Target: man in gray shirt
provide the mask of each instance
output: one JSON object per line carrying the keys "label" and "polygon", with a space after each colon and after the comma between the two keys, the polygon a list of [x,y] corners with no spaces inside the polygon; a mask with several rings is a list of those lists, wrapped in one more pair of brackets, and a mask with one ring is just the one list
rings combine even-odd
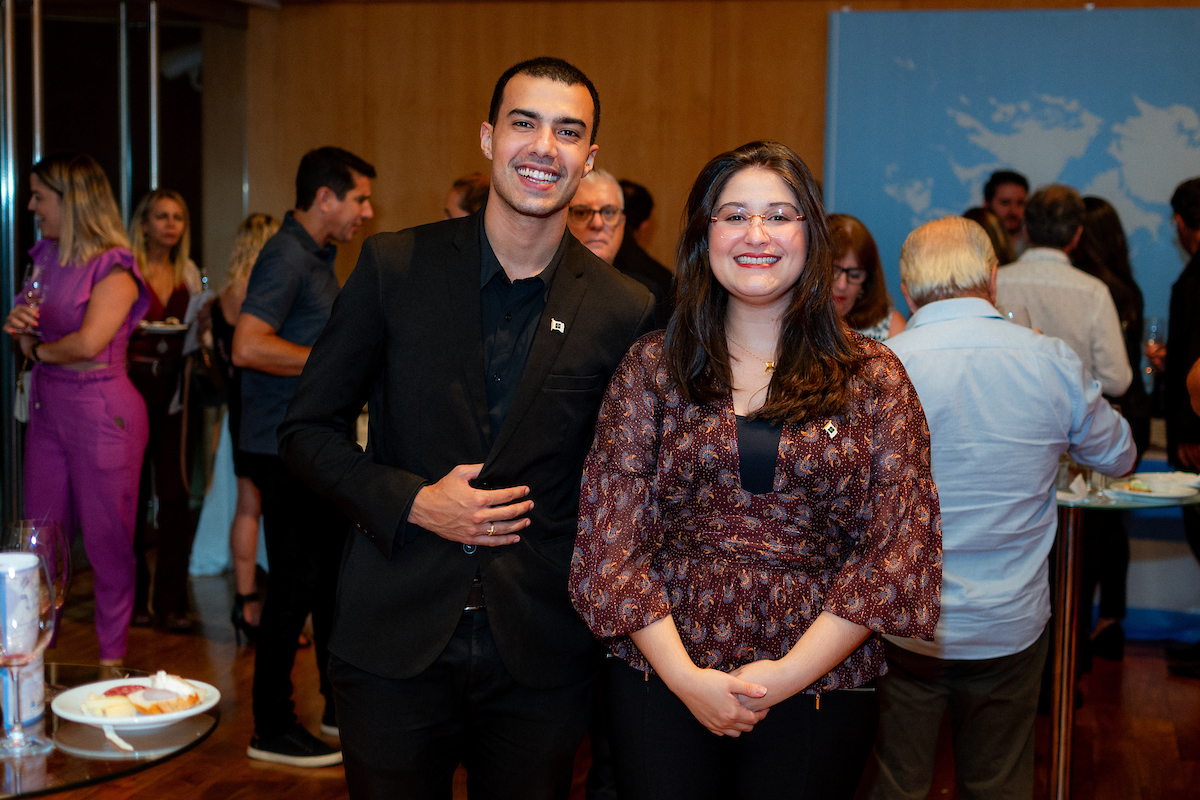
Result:
{"label": "man in gray shirt", "polygon": [[1104,394],[1111,397],[1121,396],[1131,384],[1132,376],[1118,315],[1109,291],[1103,282],[1072,266],[1069,255],[1079,242],[1085,206],[1077,191],[1067,186],[1051,184],[1036,191],[1026,204],[1024,220],[1030,246],[1016,262],[999,269],[997,280],[997,306],[1006,312],[1024,308],[1028,313],[1031,326],[1047,335],[1059,338],[1066,342],[1100,384]]}
{"label": "man in gray shirt", "polygon": [[243,413],[239,446],[245,452],[250,475],[261,495],[270,574],[270,590],[258,630],[253,691],[255,733],[247,754],[252,758],[303,767],[319,767],[342,763],[341,752],[318,739],[298,723],[293,712],[291,674],[300,632],[311,611],[321,690],[326,700],[321,732],[337,735],[332,692],[326,671],[337,575],[349,523],[332,504],[314,494],[286,468],[279,456],[276,435],[311,349],[328,321],[339,289],[334,269],[337,242],[347,242],[373,214],[369,200],[373,166],[340,148],[324,147],[305,154],[296,177],[296,209],[287,213],[279,232],[265,244],[255,264],[234,333],[232,360],[242,370]]}

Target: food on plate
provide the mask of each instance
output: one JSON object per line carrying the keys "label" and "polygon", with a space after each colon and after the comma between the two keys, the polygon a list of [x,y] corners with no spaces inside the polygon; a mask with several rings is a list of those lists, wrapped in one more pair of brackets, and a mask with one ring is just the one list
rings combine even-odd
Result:
{"label": "food on plate", "polygon": [[131,716],[135,714],[152,715],[185,710],[199,704],[204,698],[204,690],[179,677],[160,671],[148,682],[123,684],[109,689],[103,695],[89,694],[82,707],[83,713],[94,716]]}
{"label": "food on plate", "polygon": [[82,706],[83,713],[93,716],[106,717],[124,717],[136,715],[137,709],[126,696],[103,696],[90,693]]}
{"label": "food on plate", "polygon": [[1125,487],[1127,491],[1147,493],[1154,493],[1152,487],[1145,481],[1139,479],[1135,479],[1127,482]]}

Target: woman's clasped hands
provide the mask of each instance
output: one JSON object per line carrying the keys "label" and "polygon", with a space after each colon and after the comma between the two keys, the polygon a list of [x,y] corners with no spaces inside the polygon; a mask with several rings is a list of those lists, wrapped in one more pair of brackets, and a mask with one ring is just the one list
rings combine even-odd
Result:
{"label": "woman's clasped hands", "polygon": [[[767,703],[762,703],[768,692],[767,688],[733,675],[709,668],[693,668],[675,685],[669,687],[685,704],[698,721],[713,734],[735,737],[749,731],[768,714]],[[753,709],[743,704],[742,699],[753,702],[758,702],[761,708]]]}

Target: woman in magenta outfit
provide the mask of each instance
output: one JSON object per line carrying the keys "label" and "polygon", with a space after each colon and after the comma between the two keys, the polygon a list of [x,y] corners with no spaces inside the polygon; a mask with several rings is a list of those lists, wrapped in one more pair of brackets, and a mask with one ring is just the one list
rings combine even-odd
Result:
{"label": "woman in magenta outfit", "polygon": [[[135,547],[138,564],[133,625],[148,626],[152,621],[171,632],[190,632],[194,625],[188,614],[188,566],[199,512],[192,510],[190,479],[197,443],[202,434],[203,412],[182,395],[184,329],[181,323],[178,331],[160,332],[143,327],[136,330],[129,343],[129,375],[147,405],[150,436],[141,473]],[[132,213],[129,234],[137,265],[151,291],[145,322],[183,323],[192,296],[203,290],[200,272],[190,257],[190,222],[186,203],[177,192],[159,188],[143,197]],[[153,493],[157,495],[157,558],[153,584],[153,619],[149,610],[150,576],[145,557],[146,507]]]}
{"label": "woman in magenta outfit", "polygon": [[126,374],[125,360],[128,337],[149,308],[149,293],[136,267],[108,181],[99,165],[87,155],[65,154],[47,157],[32,168],[30,210],[35,213],[43,238],[30,252],[35,265],[44,267],[45,300],[38,308],[24,304],[23,293],[5,321],[4,330],[18,340],[24,355],[34,363],[29,422],[26,433],[24,483],[25,513],[28,518],[62,520],[70,532],[81,529],[88,558],[95,572],[96,625],[101,663],[119,665],[124,657],[133,602],[135,565],[132,545],[139,470],[148,435],[146,406]]}
{"label": "woman in magenta outfit", "polygon": [[688,200],[686,228],[678,248],[677,308],[666,330],[640,339],[617,370],[604,398],[583,479],[578,534],[569,585],[576,609],[614,655],[607,662],[608,713],[619,794],[624,798],[852,798],[869,753],[878,716],[872,681],[886,670],[880,633],[931,639],[938,616],[941,575],[940,510],[930,471],[928,432],[920,403],[900,363],[886,347],[843,328],[834,309],[830,237],[812,176],[793,151],[780,144],[759,141],[718,156],[701,171]]}

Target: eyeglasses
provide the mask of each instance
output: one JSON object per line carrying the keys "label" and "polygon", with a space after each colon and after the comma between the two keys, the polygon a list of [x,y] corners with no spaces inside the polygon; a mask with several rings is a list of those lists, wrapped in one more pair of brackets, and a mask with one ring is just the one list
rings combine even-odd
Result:
{"label": "eyeglasses", "polygon": [[569,219],[573,222],[579,224],[590,224],[598,213],[605,224],[612,225],[616,223],[624,213],[620,207],[613,205],[607,205],[600,208],[595,208],[585,205],[575,205],[568,208]]}
{"label": "eyeglasses", "polygon": [[790,232],[807,218],[791,205],[774,206],[761,214],[751,214],[746,208],[729,206],[721,208],[710,220],[719,232],[736,233],[746,231],[757,217],[769,232],[780,235]]}
{"label": "eyeglasses", "polygon": [[848,283],[856,285],[863,283],[867,276],[867,270],[860,268],[845,268],[835,266],[835,282],[840,275],[844,275]]}

